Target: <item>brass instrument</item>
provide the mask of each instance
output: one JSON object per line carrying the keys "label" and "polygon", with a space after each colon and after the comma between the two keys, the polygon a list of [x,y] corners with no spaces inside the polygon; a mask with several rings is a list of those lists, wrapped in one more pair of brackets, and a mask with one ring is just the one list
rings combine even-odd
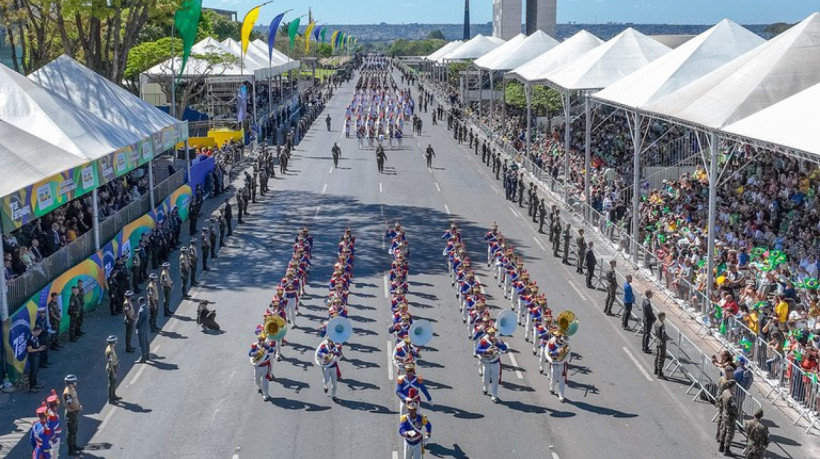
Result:
{"label": "brass instrument", "polygon": [[278,315],[272,315],[267,317],[264,324],[264,328],[267,339],[274,341],[283,339],[287,332],[287,325],[284,319]]}
{"label": "brass instrument", "polygon": [[557,318],[556,323],[561,331],[567,336],[571,336],[577,332],[579,325],[577,319],[575,315],[572,311],[567,310],[560,313]]}

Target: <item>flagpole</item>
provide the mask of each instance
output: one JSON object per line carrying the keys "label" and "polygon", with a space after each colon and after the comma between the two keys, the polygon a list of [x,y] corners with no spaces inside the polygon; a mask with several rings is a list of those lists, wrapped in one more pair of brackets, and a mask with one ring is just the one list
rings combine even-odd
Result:
{"label": "flagpole", "polygon": [[174,36],[175,26],[176,25],[172,24],[171,35],[171,68],[172,72],[171,81],[171,116],[176,117],[175,92],[175,82],[176,78],[175,69],[175,53],[173,43],[174,45]]}

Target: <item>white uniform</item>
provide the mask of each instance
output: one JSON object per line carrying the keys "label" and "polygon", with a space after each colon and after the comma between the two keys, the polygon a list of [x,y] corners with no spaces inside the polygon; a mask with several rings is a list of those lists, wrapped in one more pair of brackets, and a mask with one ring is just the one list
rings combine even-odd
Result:
{"label": "white uniform", "polygon": [[[257,351],[251,350],[250,363],[252,364],[254,373],[254,380],[258,390],[262,395],[266,399],[270,398],[269,391],[269,377],[272,378],[272,362],[271,357],[274,352],[273,346],[263,345],[260,349],[256,343]],[[255,352],[262,352],[260,356]]]}
{"label": "white uniform", "polygon": [[[547,355],[547,359],[550,363],[551,372],[550,373],[550,392],[554,394],[557,386],[558,392],[557,392],[559,400],[563,401],[566,381],[566,372],[570,353],[568,343],[565,342],[561,344],[557,342],[556,338],[552,338],[545,348]],[[563,347],[566,347],[566,353],[561,357]]]}
{"label": "white uniform", "polygon": [[323,381],[323,386],[326,392],[329,390],[331,398],[336,396],[338,375],[337,373],[338,359],[342,356],[341,352],[340,345],[332,344],[328,339],[324,339],[316,349],[314,359],[317,365],[321,368]]}

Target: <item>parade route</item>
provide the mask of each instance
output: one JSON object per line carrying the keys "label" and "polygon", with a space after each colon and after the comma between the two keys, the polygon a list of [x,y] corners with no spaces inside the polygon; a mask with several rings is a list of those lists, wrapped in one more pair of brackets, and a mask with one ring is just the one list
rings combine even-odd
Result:
{"label": "parade route", "polygon": [[[421,137],[406,136],[403,150],[388,150],[384,174],[377,171],[374,150],[358,150],[356,139],[340,136],[345,106],[353,96],[355,78],[336,92],[293,155],[288,175],[272,180],[271,192],[257,204],[190,296],[211,301],[223,331],[203,333],[195,322],[196,302],[184,301],[151,347],[156,357],[149,365],[138,365],[119,377],[123,404],[86,415],[80,422],[81,443],[88,444],[84,457],[337,458],[400,457],[402,444],[398,434],[398,403],[390,357],[392,338],[387,331],[391,318],[385,280],[391,261],[383,241],[386,222],[402,221],[410,246],[410,313],[433,323],[434,337],[423,349],[418,369],[434,399],[420,408],[433,424],[433,435],[425,456],[463,458],[517,457],[566,459],[656,457],[715,457],[713,406],[687,397],[683,378],[660,382],[649,375],[653,356],[639,355],[638,338],[601,313],[605,292],[585,289],[583,279],[545,250],[549,240],[527,221],[526,209],[505,200],[478,157],[454,141],[444,122],[433,126],[428,112],[421,114],[425,127]],[[549,394],[547,376],[539,374],[537,362],[520,326],[513,337],[504,338],[512,351],[502,359],[504,369],[498,405],[482,394],[478,369],[447,271],[442,233],[455,220],[484,285],[493,317],[509,305],[486,265],[486,246],[481,237],[494,221],[524,259],[531,276],[541,285],[553,311],[573,310],[581,326],[573,339],[565,404]],[[295,327],[287,333],[282,362],[274,362],[270,402],[263,402],[255,389],[246,350],[291,256],[293,237],[306,224],[315,238],[309,281]],[[336,404],[321,391],[321,376],[312,355],[320,340],[316,331],[326,317],[324,301],[338,240],[348,225],[358,238],[349,306],[354,335],[346,345]],[[333,169],[330,150],[337,141],[342,151],[339,167]],[[423,153],[429,143],[437,152],[431,168],[426,168]],[[327,132],[323,119],[330,113],[333,131]],[[799,443],[789,455],[777,457],[802,457]],[[744,436],[737,434],[735,451],[740,451]]]}

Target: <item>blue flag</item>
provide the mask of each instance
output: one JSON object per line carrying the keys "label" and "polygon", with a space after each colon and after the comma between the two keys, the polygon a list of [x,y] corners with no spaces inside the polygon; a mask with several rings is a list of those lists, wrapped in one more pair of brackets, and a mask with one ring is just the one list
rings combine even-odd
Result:
{"label": "blue flag", "polygon": [[318,42],[319,40],[319,35],[321,31],[321,27],[319,28],[314,28],[313,33],[314,42]]}
{"label": "blue flag", "polygon": [[268,42],[269,48],[269,60],[273,59],[272,58],[272,53],[274,49],[275,39],[279,26],[286,12],[283,12],[276,16],[271,22],[269,28]]}

